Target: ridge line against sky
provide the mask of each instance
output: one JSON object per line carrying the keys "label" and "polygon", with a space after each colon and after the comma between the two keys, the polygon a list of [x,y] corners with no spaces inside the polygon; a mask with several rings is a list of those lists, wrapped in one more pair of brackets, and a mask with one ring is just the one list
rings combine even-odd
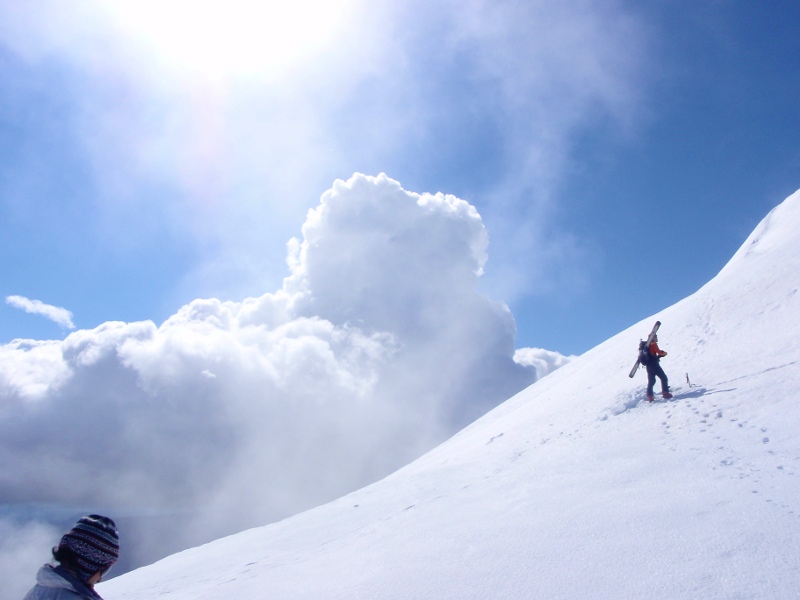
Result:
{"label": "ridge line against sky", "polygon": [[[765,8],[724,2],[686,7],[670,0],[646,4],[576,0],[561,3],[533,2],[404,3],[341,1],[332,17],[321,4],[207,3],[80,0],[68,8],[53,0],[21,3],[0,1],[0,145],[0,184],[4,295],[34,298],[72,311],[76,327],[92,328],[106,321],[163,321],[193,298],[244,299],[278,288],[285,275],[285,245],[324,189],[356,172],[388,175],[410,190],[451,193],[476,206],[490,234],[489,258],[480,285],[486,295],[509,304],[518,326],[518,346],[546,347],[567,354],[581,353],[625,325],[696,289],[717,272],[762,214],[797,188],[800,162],[796,100],[800,93],[797,3],[778,1]],[[8,306],[0,307],[0,338],[57,339],[64,331]],[[265,24],[283,23],[282,53],[266,45]],[[328,23],[323,34],[297,16],[315,14]],[[639,239],[654,237],[654,256],[640,256]]]}

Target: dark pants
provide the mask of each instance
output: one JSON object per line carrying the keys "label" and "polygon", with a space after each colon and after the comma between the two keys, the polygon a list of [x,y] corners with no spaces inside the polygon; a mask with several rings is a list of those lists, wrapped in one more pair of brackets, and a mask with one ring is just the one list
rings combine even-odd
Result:
{"label": "dark pants", "polygon": [[652,362],[646,366],[648,378],[647,395],[649,396],[653,395],[653,389],[657,376],[661,381],[662,393],[669,391],[668,380],[667,376],[658,362]]}

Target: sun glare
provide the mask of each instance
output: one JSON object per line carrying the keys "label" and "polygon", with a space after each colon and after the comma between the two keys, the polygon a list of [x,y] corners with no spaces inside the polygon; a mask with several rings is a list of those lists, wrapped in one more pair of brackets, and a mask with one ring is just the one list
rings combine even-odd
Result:
{"label": "sun glare", "polygon": [[276,76],[316,54],[334,39],[348,19],[354,0],[119,0],[110,4],[122,28],[139,41],[146,44],[160,62],[182,70],[200,71],[210,76],[251,74],[262,77]]}

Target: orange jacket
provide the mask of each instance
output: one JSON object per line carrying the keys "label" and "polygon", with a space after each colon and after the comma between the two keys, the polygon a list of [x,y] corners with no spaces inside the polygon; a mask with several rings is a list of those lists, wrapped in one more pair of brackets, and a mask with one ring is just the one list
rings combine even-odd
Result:
{"label": "orange jacket", "polygon": [[653,341],[649,347],[649,354],[659,357],[663,357],[667,355],[667,352],[663,351],[658,347],[657,342]]}

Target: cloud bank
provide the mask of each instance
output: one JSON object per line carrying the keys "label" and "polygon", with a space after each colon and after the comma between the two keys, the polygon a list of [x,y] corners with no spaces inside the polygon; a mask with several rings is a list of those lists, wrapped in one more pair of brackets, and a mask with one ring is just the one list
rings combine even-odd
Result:
{"label": "cloud bank", "polygon": [[0,563],[5,571],[3,593],[3,598],[23,598],[26,592],[33,586],[35,571],[30,568],[51,559],[50,549],[60,538],[63,533],[56,528],[36,521],[19,523],[12,519],[6,519],[0,518]]}
{"label": "cloud bank", "polygon": [[72,321],[72,313],[68,310],[64,308],[46,304],[38,300],[32,300],[22,296],[14,295],[6,297],[6,304],[22,310],[28,313],[43,316],[68,329],[74,329],[75,327]]}
{"label": "cloud bank", "polygon": [[535,369],[537,375],[537,379],[542,377],[568,363],[568,362],[576,356],[565,356],[557,352],[539,348],[522,348],[515,351],[514,356],[514,361],[519,364],[531,367]]}
{"label": "cloud bank", "polygon": [[159,326],[151,322],[107,322],[94,329],[76,331],[62,341],[15,341],[0,347],[0,463],[14,466],[0,471],[0,503],[47,503],[65,506],[106,507],[120,516],[148,511],[161,515],[160,535],[130,531],[128,558],[138,564],[187,544],[288,515],[327,500],[388,474],[444,439],[562,362],[554,358],[536,363],[514,360],[515,323],[507,307],[480,294],[476,288],[487,259],[488,236],[476,208],[452,195],[411,193],[389,178],[355,175],[348,181],[337,181],[308,215],[300,238],[288,243],[288,274],[280,290],[238,302],[204,299],[189,302]]}

